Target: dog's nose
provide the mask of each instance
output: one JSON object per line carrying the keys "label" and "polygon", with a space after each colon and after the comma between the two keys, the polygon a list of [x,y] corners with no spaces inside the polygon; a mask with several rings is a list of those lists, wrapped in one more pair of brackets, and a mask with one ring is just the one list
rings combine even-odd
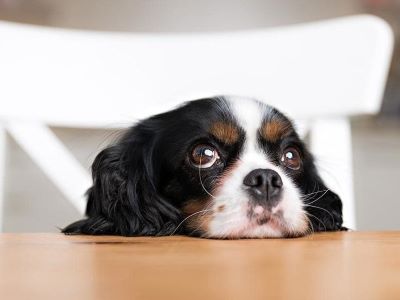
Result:
{"label": "dog's nose", "polygon": [[283,185],[282,180],[280,176],[276,171],[269,169],[255,169],[245,176],[243,183],[246,187],[249,187],[249,191],[252,197],[259,201],[266,201],[272,207],[276,205],[279,201],[281,191]]}

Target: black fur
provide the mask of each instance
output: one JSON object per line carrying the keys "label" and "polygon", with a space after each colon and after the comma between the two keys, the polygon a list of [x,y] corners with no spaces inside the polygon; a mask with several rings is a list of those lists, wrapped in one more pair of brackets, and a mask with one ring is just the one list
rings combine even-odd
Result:
{"label": "black fur", "polygon": [[171,233],[176,226],[180,219],[180,212],[158,193],[156,185],[158,173],[155,168],[153,157],[154,129],[149,126],[152,122],[146,121],[131,129],[114,145],[101,151],[96,158],[92,166],[93,186],[87,191],[88,201],[86,213],[88,218],[74,223],[63,229],[63,233],[74,234],[109,234],[129,236],[134,235],[165,235]]}

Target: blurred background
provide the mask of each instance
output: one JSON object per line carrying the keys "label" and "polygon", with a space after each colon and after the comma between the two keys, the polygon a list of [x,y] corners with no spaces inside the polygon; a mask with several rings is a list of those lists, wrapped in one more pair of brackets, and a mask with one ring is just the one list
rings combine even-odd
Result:
{"label": "blurred background", "polygon": [[[365,230],[400,229],[400,200],[398,189],[400,174],[400,51],[397,43],[400,32],[400,0],[201,0],[67,0],[0,0],[0,20],[69,28],[112,31],[139,32],[190,32],[236,30],[273,27],[361,13],[368,13],[378,15],[390,23],[396,36],[396,46],[380,115],[372,117],[357,117],[352,120],[353,158],[357,220],[358,228]],[[4,217],[4,231],[11,232],[57,231],[57,226],[63,226],[79,217],[78,213],[63,197],[40,170],[10,137],[7,151],[4,211],[8,212]],[[106,144],[114,132],[105,130],[51,128],[54,132],[87,169],[98,151]]]}

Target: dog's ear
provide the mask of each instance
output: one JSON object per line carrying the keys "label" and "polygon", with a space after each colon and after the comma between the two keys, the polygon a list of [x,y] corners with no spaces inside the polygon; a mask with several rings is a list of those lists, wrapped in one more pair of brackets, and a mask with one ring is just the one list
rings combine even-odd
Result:
{"label": "dog's ear", "polygon": [[317,191],[313,190],[309,190],[308,195],[304,200],[304,206],[309,216],[314,231],[329,231],[346,230],[346,228],[342,227],[343,220],[342,215],[342,202],[339,196],[328,188],[327,187],[319,176],[316,178],[317,182],[314,186],[318,187]]}
{"label": "dog's ear", "polygon": [[128,236],[149,235],[167,235],[173,232],[180,220],[180,211],[158,194],[157,187],[157,173],[153,155],[154,131],[145,130],[138,125],[127,132],[116,144],[105,149],[98,154],[92,166],[93,185],[87,192],[88,200],[86,212],[87,218],[74,223],[61,230],[67,234],[94,234],[98,235],[113,234]]}

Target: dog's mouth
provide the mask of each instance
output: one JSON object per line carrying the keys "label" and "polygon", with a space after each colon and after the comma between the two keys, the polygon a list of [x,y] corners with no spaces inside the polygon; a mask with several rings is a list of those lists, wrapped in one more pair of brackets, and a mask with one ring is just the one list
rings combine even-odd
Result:
{"label": "dog's mouth", "polygon": [[286,220],[282,209],[278,208],[272,209],[258,205],[247,208],[247,212],[246,221],[237,226],[233,226],[223,233],[214,235],[204,235],[211,238],[234,239],[259,238],[290,238],[303,236],[307,234],[307,229],[303,226],[296,227],[295,225]]}
{"label": "dog's mouth", "polygon": [[278,230],[286,226],[286,223],[283,215],[283,211],[280,209],[269,208],[259,205],[250,208],[247,215],[249,220],[249,223],[253,226],[261,226],[266,225]]}

